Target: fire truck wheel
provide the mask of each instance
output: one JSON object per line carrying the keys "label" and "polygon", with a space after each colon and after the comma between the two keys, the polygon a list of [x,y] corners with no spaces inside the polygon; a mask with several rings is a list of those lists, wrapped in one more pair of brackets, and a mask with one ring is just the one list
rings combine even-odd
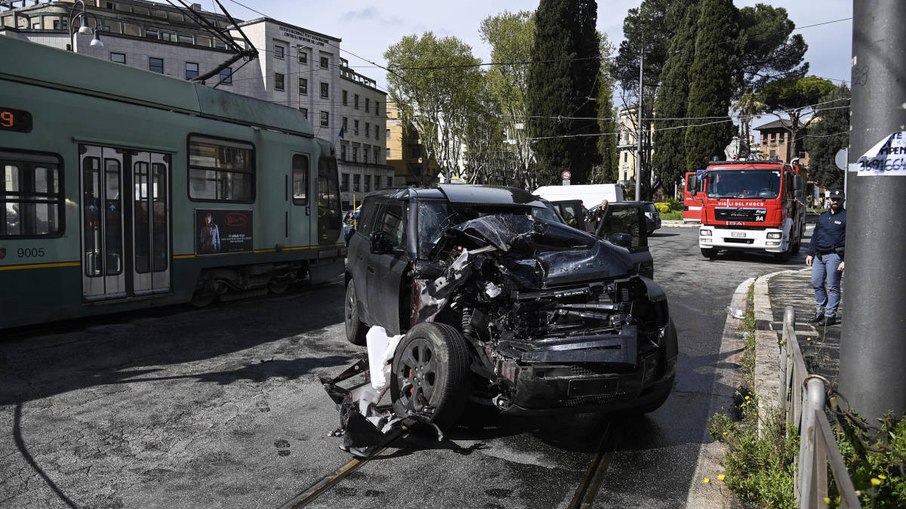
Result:
{"label": "fire truck wheel", "polygon": [[791,255],[791,248],[790,248],[786,250],[786,251],[774,254],[775,260],[780,263],[784,263],[788,261],[790,259]]}
{"label": "fire truck wheel", "polygon": [[717,249],[713,248],[701,248],[701,252],[703,256],[711,260],[712,260],[716,259],[717,255]]}

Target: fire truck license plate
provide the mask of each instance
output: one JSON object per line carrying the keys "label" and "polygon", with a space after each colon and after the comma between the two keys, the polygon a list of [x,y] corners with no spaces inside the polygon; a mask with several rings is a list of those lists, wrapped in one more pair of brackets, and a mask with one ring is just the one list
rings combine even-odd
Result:
{"label": "fire truck license plate", "polygon": [[742,232],[735,231],[731,232],[731,237],[736,238],[745,238],[746,236],[745,232]]}

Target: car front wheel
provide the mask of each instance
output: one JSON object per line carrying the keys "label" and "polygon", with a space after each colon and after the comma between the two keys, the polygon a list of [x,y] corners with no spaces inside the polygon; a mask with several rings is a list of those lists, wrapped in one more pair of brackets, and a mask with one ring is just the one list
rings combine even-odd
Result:
{"label": "car front wheel", "polygon": [[401,417],[414,414],[429,415],[432,422],[444,429],[454,425],[461,414],[468,399],[471,384],[470,355],[467,343],[459,331],[449,325],[428,322],[415,325],[410,329],[397,348],[392,362],[391,391],[394,412]]}

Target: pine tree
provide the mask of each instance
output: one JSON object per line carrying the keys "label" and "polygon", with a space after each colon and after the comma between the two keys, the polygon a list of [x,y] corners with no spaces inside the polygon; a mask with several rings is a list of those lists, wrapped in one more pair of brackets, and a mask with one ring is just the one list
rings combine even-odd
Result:
{"label": "pine tree", "polygon": [[821,105],[817,109],[805,140],[804,146],[809,155],[809,178],[825,188],[843,188],[844,174],[835,164],[836,153],[849,145],[850,112],[849,107],[850,90],[844,85],[840,87],[832,93],[821,98]]}
{"label": "pine tree", "polygon": [[[694,126],[687,129],[685,136],[685,156],[687,169],[703,167],[712,156],[722,157],[723,151],[732,136],[733,127],[728,114],[733,90],[732,84],[739,54],[738,41],[738,11],[731,0],[702,0],[696,25],[695,57],[690,70],[690,81],[686,115]],[[726,117],[726,122],[721,121],[721,117]]]}
{"label": "pine tree", "polygon": [[695,58],[695,29],[699,15],[697,2],[684,3],[679,1],[673,5],[669,16],[680,21],[676,23],[677,32],[670,45],[667,58],[661,76],[661,82],[654,105],[655,126],[654,141],[654,152],[652,156],[652,165],[656,175],[666,188],[673,189],[669,184],[677,183],[687,169],[684,149],[686,114],[689,89],[689,71]]}
{"label": "pine tree", "polygon": [[529,115],[529,133],[535,140],[533,147],[536,164],[535,174],[539,185],[557,181],[562,170],[569,169],[572,174],[572,182],[578,184],[587,183],[592,169],[601,160],[596,145],[600,133],[596,120],[597,77],[600,64],[599,44],[596,29],[596,2],[592,0],[541,0],[536,15],[536,31],[533,52],[533,62],[530,67],[527,103]]}

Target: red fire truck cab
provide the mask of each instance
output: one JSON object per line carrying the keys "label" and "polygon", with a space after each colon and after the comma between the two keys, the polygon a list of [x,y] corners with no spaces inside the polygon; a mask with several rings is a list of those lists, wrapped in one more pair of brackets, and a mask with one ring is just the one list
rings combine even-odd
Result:
{"label": "red fire truck cab", "polygon": [[701,176],[701,191],[693,190],[693,198],[701,203],[702,211],[699,244],[703,256],[714,259],[720,250],[751,251],[770,253],[783,262],[799,251],[805,226],[804,187],[798,164],[775,161],[730,161],[710,163]]}

